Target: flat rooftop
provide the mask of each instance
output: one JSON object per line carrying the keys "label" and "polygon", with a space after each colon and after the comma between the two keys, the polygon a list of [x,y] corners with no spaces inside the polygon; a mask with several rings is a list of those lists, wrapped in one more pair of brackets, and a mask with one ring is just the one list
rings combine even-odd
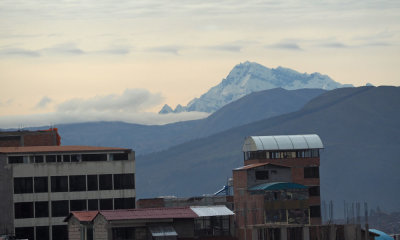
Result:
{"label": "flat rooftop", "polygon": [[131,152],[133,150],[131,149],[123,148],[109,147],[87,146],[28,146],[24,147],[0,147],[0,153],[6,154],[33,153],[51,153],[74,152],[102,152],[119,151],[119,152],[123,151],[127,151]]}

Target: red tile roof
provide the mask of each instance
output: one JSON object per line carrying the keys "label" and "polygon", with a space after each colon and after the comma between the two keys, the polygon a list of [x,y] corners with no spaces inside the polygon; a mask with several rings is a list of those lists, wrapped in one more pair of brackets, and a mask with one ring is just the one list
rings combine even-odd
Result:
{"label": "red tile roof", "polygon": [[68,219],[73,215],[75,217],[80,221],[83,222],[91,222],[96,217],[99,212],[100,211],[74,211],[70,213],[70,215],[66,218]]}
{"label": "red tile roof", "polygon": [[193,211],[192,211],[190,207],[176,207],[172,208],[151,208],[141,209],[119,210],[106,210],[100,211],[100,214],[104,216],[106,220],[118,220],[149,219],[157,219],[180,218],[196,218],[199,216]]}
{"label": "red tile roof", "polygon": [[262,166],[269,165],[273,165],[283,167],[290,167],[283,164],[273,163],[266,162],[268,163],[257,163],[246,165],[245,166],[234,169],[235,170],[246,170],[256,168]]}
{"label": "red tile roof", "polygon": [[84,146],[28,146],[24,147],[0,147],[0,153],[46,153],[55,152],[53,153],[62,152],[96,152],[103,151],[101,152],[108,151],[131,151],[131,149],[122,148],[108,147],[85,146]]}

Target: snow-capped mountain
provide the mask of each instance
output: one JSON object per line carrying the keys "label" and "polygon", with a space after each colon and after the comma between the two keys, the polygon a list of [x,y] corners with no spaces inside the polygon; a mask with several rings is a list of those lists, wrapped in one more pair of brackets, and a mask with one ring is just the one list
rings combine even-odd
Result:
{"label": "snow-capped mountain", "polygon": [[318,73],[306,74],[308,73],[300,73],[291,69],[281,67],[275,68],[268,68],[257,63],[251,62],[245,62],[239,64],[234,67],[226,78],[219,84],[213,87],[199,98],[196,98],[190,101],[186,107],[186,111],[214,112],[225,105],[242,97],[250,93],[280,87],[289,90],[308,88],[316,88],[328,90],[343,87],[350,87],[353,85],[344,85],[334,81],[329,76]]}

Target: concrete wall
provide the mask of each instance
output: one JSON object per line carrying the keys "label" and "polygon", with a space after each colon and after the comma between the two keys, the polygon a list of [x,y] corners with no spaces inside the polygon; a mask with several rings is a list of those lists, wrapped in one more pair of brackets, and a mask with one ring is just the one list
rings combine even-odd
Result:
{"label": "concrete wall", "polygon": [[80,240],[81,234],[80,229],[81,227],[79,221],[73,216],[72,216],[68,223],[68,234],[69,240]]}
{"label": "concrete wall", "polygon": [[1,195],[0,204],[0,234],[13,233],[14,231],[14,225],[13,218],[14,220],[13,195],[12,172],[11,167],[7,164],[7,160],[4,155],[0,155],[0,197]]}
{"label": "concrete wall", "polygon": [[[277,166],[265,165],[266,166],[261,166],[256,168],[250,169],[247,172],[247,186],[249,187],[260,184],[264,183],[275,182],[291,182],[292,180],[291,173],[291,169]],[[269,173],[269,178],[265,180],[257,180],[256,177],[256,171],[268,171]],[[277,173],[272,173],[275,171]]]}
{"label": "concrete wall", "polygon": [[112,238],[111,228],[108,227],[106,219],[103,216],[99,215],[94,219],[93,230],[94,228],[94,239],[99,240],[107,240]]}

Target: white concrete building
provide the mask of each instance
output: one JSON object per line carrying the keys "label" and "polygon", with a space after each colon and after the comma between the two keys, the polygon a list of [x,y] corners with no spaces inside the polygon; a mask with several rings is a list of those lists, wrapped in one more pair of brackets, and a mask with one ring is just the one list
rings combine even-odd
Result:
{"label": "white concrete building", "polygon": [[18,237],[34,240],[59,240],[68,239],[67,225],[63,221],[70,211],[129,209],[135,208],[135,158],[134,153],[131,149],[104,147],[72,146],[36,146],[32,147],[0,147],[0,234],[14,234]]}

